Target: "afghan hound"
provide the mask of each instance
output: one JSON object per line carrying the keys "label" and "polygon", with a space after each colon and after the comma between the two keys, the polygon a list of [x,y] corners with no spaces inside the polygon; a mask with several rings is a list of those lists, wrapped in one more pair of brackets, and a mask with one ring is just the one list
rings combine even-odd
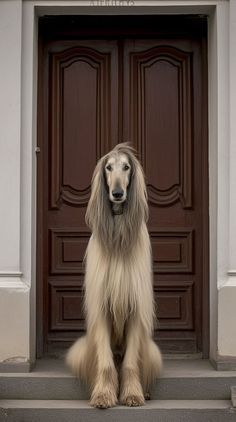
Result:
{"label": "afghan hound", "polygon": [[[147,194],[142,167],[136,157],[133,149],[125,143],[120,143],[97,163],[92,180],[92,190],[86,213],[86,221],[92,232],[86,252],[85,293],[85,303],[87,334],[75,342],[68,352],[66,360],[73,373],[87,382],[91,390],[91,405],[100,408],[114,407],[118,400],[126,406],[139,406],[143,405],[151,384],[160,372],[162,364],[161,354],[152,337],[155,315],[152,282],[152,265],[150,241],[146,224],[148,216]],[[120,350],[120,365],[116,365],[114,350]]]}

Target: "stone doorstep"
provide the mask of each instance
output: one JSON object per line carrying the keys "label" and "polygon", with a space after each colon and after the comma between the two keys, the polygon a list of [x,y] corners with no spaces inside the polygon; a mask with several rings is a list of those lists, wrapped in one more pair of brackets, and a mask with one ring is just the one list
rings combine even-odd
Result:
{"label": "stone doorstep", "polygon": [[[164,362],[164,371],[151,390],[151,396],[153,400],[231,400],[231,387],[236,385],[236,371],[217,371],[213,368],[208,360],[168,360]],[[88,392],[82,383],[69,373],[62,360],[48,359],[43,359],[38,361],[33,371],[29,373],[4,373],[0,374],[0,398],[12,400],[85,400],[89,397]]]}
{"label": "stone doorstep", "polygon": [[91,408],[87,401],[59,400],[0,400],[0,422],[18,422],[22,421],[27,422],[96,422],[158,422],[156,421],[166,422],[235,422],[236,418],[236,410],[231,407],[230,401],[226,400],[163,400],[154,400],[147,403],[143,407],[135,408],[130,408],[123,406],[117,406],[111,409],[101,410]]}

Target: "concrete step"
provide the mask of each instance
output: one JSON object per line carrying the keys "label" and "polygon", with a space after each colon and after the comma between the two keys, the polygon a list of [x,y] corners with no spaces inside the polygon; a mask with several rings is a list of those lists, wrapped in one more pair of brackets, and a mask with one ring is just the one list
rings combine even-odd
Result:
{"label": "concrete step", "polygon": [[166,400],[150,401],[145,406],[138,408],[129,408],[122,406],[104,410],[94,409],[90,407],[87,401],[59,400],[0,400],[0,422],[85,422],[158,422],[156,421],[166,422],[235,422],[236,418],[236,409],[231,408],[231,402],[226,400]]}
{"label": "concrete step", "polygon": [[[155,384],[151,392],[151,398],[161,400],[230,400],[231,396],[231,387],[236,385],[236,371],[217,371],[213,368],[208,360],[183,360],[168,360],[164,362],[164,370],[162,376]],[[31,373],[4,373],[0,374],[0,399],[21,400],[19,399],[38,400],[84,400],[88,399],[88,393],[85,387],[82,383],[69,373],[62,360],[56,360],[50,359],[38,361],[34,369]]]}

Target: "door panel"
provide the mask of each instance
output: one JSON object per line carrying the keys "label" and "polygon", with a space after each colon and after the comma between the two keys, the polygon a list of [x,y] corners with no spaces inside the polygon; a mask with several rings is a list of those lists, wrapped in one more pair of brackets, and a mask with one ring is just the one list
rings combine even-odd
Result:
{"label": "door panel", "polygon": [[[134,122],[130,129],[131,139],[135,139],[143,161],[148,182],[149,201],[154,205],[161,206],[168,206],[178,201],[182,203],[184,208],[191,207],[191,170],[192,166],[191,159],[191,145],[192,141],[191,124],[192,119],[191,108],[191,72],[190,63],[191,51],[187,53],[171,46],[155,46],[150,48],[151,43],[147,46],[148,50],[137,52],[140,41],[130,47],[130,78],[128,86],[132,88],[130,101],[131,107],[129,122]],[[155,160],[152,158],[155,150]]]}
{"label": "door panel", "polygon": [[[51,134],[51,207],[58,208],[58,203],[66,203],[71,206],[75,205],[83,206],[87,204],[90,194],[90,187],[91,175],[98,157],[102,154],[110,143],[111,135],[110,131],[111,125],[111,103],[115,106],[115,98],[111,99],[110,94],[115,92],[111,84],[111,71],[116,75],[117,61],[115,49],[101,52],[102,43],[99,51],[86,46],[78,46],[66,49],[61,52],[51,52],[50,77],[52,81],[51,97],[52,101],[51,112],[52,125]],[[117,87],[117,82],[112,81]]]}
{"label": "door panel", "polygon": [[202,208],[199,183],[201,176],[201,137],[198,131],[194,129],[194,122],[198,121],[197,104],[202,101],[195,74],[201,78],[201,62],[198,42],[174,40],[139,40],[126,41],[124,49],[125,88],[127,107],[125,126],[128,139],[134,140],[142,161],[146,176],[150,210],[149,229],[152,243],[154,280],[154,289],[159,323],[156,338],[166,352],[178,351],[195,352],[201,350],[201,319],[202,265],[197,266],[195,262],[201,262],[202,237],[201,228]]}
{"label": "door panel", "polygon": [[48,139],[45,138],[40,158],[43,162],[44,184],[44,204],[43,225],[44,233],[42,257],[44,272],[43,298],[44,304],[44,349],[59,348],[65,343],[84,332],[83,298],[84,256],[90,233],[85,224],[85,213],[91,190],[91,176],[98,159],[114,146],[114,140],[118,138],[117,98],[118,54],[117,43],[110,41],[99,41],[96,47],[96,41],[80,41],[82,42],[51,43],[44,49],[44,83],[47,88],[44,100],[44,122],[48,121]]}
{"label": "door panel", "polygon": [[[206,75],[204,43],[202,33],[191,35],[143,38],[138,35],[113,39],[109,28],[107,39],[83,39],[81,34],[75,39],[53,39],[52,35],[42,39],[39,73],[39,86],[43,88],[39,103],[39,117],[42,152],[39,157],[39,172],[38,291],[41,312],[39,337],[40,353],[54,351],[66,346],[85,331],[83,307],[84,254],[90,234],[84,222],[86,208],[90,194],[91,177],[97,160],[121,140],[132,142],[137,149],[145,171],[148,191],[150,216],[149,225],[153,255],[154,289],[158,320],[155,337],[164,352],[198,352],[203,350],[202,330],[203,324],[203,295],[207,296],[208,286],[206,259],[203,255],[204,239],[203,227],[207,226],[207,179],[207,160],[202,158],[207,152],[204,111],[206,114],[204,88]],[[207,339],[204,351],[207,356]],[[144,36],[145,26],[140,32]]]}

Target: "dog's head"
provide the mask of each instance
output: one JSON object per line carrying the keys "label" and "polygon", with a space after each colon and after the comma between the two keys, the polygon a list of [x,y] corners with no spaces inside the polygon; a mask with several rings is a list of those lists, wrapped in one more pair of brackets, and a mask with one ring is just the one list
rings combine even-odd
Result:
{"label": "dog's head", "polygon": [[[122,214],[119,227],[123,227],[122,232],[124,238],[135,239],[135,232],[138,232],[142,221],[146,221],[148,217],[147,194],[143,171],[141,165],[136,157],[134,149],[126,143],[120,143],[111,151],[99,160],[93,174],[91,195],[86,214],[86,221],[89,227],[99,235],[107,245],[111,245],[114,239],[113,224],[113,216]],[[127,245],[131,243],[127,240]]]}
{"label": "dog's head", "polygon": [[110,152],[104,161],[104,173],[106,184],[108,189],[109,199],[112,203],[120,204],[126,201],[128,188],[132,175],[132,162],[127,153],[121,151],[117,148]]}

